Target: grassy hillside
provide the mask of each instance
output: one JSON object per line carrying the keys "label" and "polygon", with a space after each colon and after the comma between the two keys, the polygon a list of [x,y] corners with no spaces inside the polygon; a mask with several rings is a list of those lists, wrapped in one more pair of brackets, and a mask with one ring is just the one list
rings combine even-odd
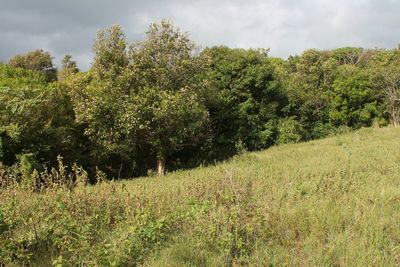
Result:
{"label": "grassy hillside", "polygon": [[29,263],[33,266],[47,266],[52,264],[60,266],[220,266],[224,265],[277,266],[394,266],[400,264],[400,129],[386,128],[382,129],[363,129],[357,132],[312,142],[275,147],[262,152],[245,154],[216,166],[173,173],[161,178],[143,178],[132,181],[104,183],[94,186],[80,187],[71,192],[63,189],[53,189],[40,194],[16,188],[0,191],[0,261],[9,266]]}

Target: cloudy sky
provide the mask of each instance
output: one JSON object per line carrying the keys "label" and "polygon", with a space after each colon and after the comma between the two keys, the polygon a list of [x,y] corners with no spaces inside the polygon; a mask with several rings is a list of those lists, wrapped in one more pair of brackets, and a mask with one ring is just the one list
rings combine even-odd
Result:
{"label": "cloudy sky", "polygon": [[271,49],[271,55],[285,58],[291,54],[297,54],[308,48],[326,49],[344,46],[353,46],[395,48],[400,42],[400,0],[230,0],[149,0],[143,1],[131,0],[0,0],[0,61],[6,61],[13,55],[40,48],[50,51],[58,64],[64,54],[72,54],[82,69],[88,69],[92,60],[91,46],[98,30],[114,24],[121,24],[130,42],[140,40],[150,23],[166,18],[182,29],[190,32],[193,40],[203,47],[223,44],[232,47],[262,47]]}

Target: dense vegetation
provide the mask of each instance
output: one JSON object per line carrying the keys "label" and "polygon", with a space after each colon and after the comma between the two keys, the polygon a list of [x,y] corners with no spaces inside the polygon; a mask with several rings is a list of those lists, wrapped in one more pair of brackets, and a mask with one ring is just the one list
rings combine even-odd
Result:
{"label": "dense vegetation", "polygon": [[[16,186],[0,192],[0,262],[10,266],[225,266],[398,266],[400,260],[399,203],[400,199],[399,128],[365,128],[353,133],[305,143],[278,146],[261,152],[243,154],[219,165],[178,172],[162,177],[144,178],[131,181],[101,182],[93,186],[78,186],[72,189],[62,186],[48,187],[39,193]],[[59,166],[57,175],[64,176],[63,165]]]}
{"label": "dense vegetation", "polygon": [[[400,49],[368,49],[348,47],[331,50],[308,50],[287,60],[271,57],[267,49],[233,49],[223,46],[199,49],[187,34],[166,21],[150,25],[145,40],[129,44],[120,26],[113,26],[99,32],[93,45],[94,61],[90,69],[82,73],[70,55],[65,55],[58,70],[49,52],[38,50],[16,56],[0,66],[0,266],[197,266],[247,265],[256,266],[341,266],[345,265],[394,266],[400,263],[400,234],[396,226],[399,219],[399,158],[400,94]],[[130,181],[115,180],[146,175],[152,178]],[[302,144],[278,145],[327,138]],[[177,171],[157,179],[154,174],[163,175],[168,171]],[[274,146],[265,152],[251,153]],[[396,127],[377,129],[388,124]]]}
{"label": "dense vegetation", "polygon": [[348,47],[325,51],[309,50],[300,55],[290,57],[286,60],[271,57],[265,49],[233,49],[223,46],[200,49],[190,40],[188,35],[166,21],[151,25],[144,40],[130,44],[119,26],[113,26],[99,32],[93,46],[94,61],[90,70],[81,73],[70,55],[65,56],[60,70],[56,69],[48,52],[39,50],[16,56],[6,64],[0,64],[0,167],[6,175],[0,177],[3,185],[22,180],[36,170],[39,174],[57,167],[59,155],[69,171],[74,166],[84,167],[90,181],[95,181],[96,174],[101,173],[113,178],[135,177],[152,173],[155,167],[161,176],[165,171],[193,167],[226,159],[241,152],[261,150],[276,144],[296,142],[322,138],[338,132],[374,125],[400,125],[400,49],[365,49]]}

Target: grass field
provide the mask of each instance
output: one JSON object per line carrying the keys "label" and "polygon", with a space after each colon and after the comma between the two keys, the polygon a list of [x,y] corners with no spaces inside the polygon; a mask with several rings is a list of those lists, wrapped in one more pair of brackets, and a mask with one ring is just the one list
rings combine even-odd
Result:
{"label": "grass field", "polygon": [[162,178],[150,177],[120,182],[104,182],[95,186],[81,186],[72,191],[59,188],[37,193],[19,188],[11,188],[0,192],[0,261],[7,266],[134,266],[349,266],[395,266],[400,264],[400,128],[387,128],[379,129],[367,128],[356,132],[311,142],[273,147],[265,151],[240,155],[224,163],[213,166],[172,173]]}

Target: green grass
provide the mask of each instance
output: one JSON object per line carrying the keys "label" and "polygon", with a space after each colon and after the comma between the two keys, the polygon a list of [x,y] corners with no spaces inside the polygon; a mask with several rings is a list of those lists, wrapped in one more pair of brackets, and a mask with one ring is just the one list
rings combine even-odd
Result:
{"label": "green grass", "polygon": [[218,165],[173,173],[161,178],[143,178],[131,181],[104,183],[94,186],[80,187],[71,192],[61,189],[53,189],[40,194],[16,188],[0,191],[0,261],[7,266],[48,266],[52,264],[62,266],[224,266],[395,266],[400,264],[400,129],[394,128],[375,129],[369,128],[352,133],[312,142],[274,147],[262,152],[245,154]]}

